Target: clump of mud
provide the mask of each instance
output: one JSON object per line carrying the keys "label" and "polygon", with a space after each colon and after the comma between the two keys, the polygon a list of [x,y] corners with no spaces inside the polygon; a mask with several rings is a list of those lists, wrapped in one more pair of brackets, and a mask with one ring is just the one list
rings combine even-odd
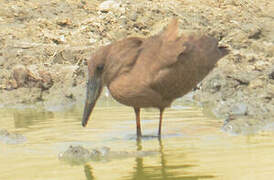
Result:
{"label": "clump of mud", "polygon": [[274,28],[273,13],[274,2],[266,0],[258,1],[241,0],[237,1],[221,0],[217,1],[205,0],[194,1],[190,0],[165,1],[161,0],[152,1],[140,0],[133,1],[121,0],[93,1],[81,0],[53,1],[20,0],[16,1],[4,1],[0,3],[0,105],[11,105],[21,103],[47,106],[66,105],[84,100],[86,81],[86,63],[93,51],[99,47],[129,36],[147,37],[160,31],[171,17],[178,17],[181,31],[200,31],[208,33],[220,40],[220,44],[229,47],[231,53],[220,61],[215,69],[201,84],[200,89],[196,89],[194,93],[194,100],[200,102],[206,106],[211,106],[216,115],[223,117],[234,115],[240,115],[257,119],[261,121],[273,121],[274,113],[274,57]]}
{"label": "clump of mud", "polygon": [[112,159],[120,159],[132,157],[142,157],[151,155],[155,154],[155,152],[145,151],[129,152],[125,151],[113,151],[108,147],[102,147],[89,150],[81,146],[73,146],[71,145],[66,151],[59,153],[58,157],[59,159],[60,160],[72,165],[79,165],[84,164],[90,161],[108,161]]}

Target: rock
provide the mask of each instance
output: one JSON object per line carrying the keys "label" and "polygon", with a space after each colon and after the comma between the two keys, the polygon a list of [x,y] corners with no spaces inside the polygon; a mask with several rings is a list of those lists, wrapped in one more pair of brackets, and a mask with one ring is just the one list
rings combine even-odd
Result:
{"label": "rock", "polygon": [[92,160],[94,161],[98,161],[108,157],[110,150],[110,148],[106,147],[98,148],[90,150],[87,149],[81,146],[71,146],[64,152],[59,154],[58,156],[60,160],[68,162],[69,164],[76,165],[83,164],[87,162]]}
{"label": "rock", "polygon": [[134,12],[134,11],[129,14],[129,19],[133,21],[136,21],[138,17],[138,16],[137,12]]}
{"label": "rock", "polygon": [[64,161],[72,165],[78,165],[83,164],[90,161],[104,161],[112,159],[118,159],[132,157],[142,157],[152,155],[156,154],[154,153],[156,152],[148,151],[139,151],[135,152],[119,151],[111,151],[109,147],[105,147],[97,148],[89,150],[81,146],[70,146],[65,152],[59,153],[58,158],[59,156],[59,160]]}
{"label": "rock", "polygon": [[237,83],[238,81],[240,85],[248,85],[250,81],[253,81],[251,80],[255,79],[257,74],[253,72],[251,73],[243,73],[237,72],[239,73],[232,73],[228,75],[228,77],[233,79],[237,81]]}
{"label": "rock", "polygon": [[26,67],[27,71],[28,80],[37,81],[41,80],[41,78],[39,74],[39,70],[37,65],[30,65]]}
{"label": "rock", "polygon": [[44,70],[39,70],[38,66],[34,65],[31,65],[26,67],[23,65],[16,65],[13,70],[13,77],[14,77],[16,84],[12,86],[16,88],[23,87],[38,87],[42,89],[42,90],[49,89],[53,84],[53,80],[49,72],[48,72]]}
{"label": "rock", "polygon": [[62,36],[58,36],[60,37],[56,39],[55,40],[54,42],[58,44],[65,43],[66,43],[66,39],[64,35],[60,35]]}
{"label": "rock", "polygon": [[211,78],[211,79],[206,82],[205,83],[202,87],[202,89],[207,89],[212,93],[214,94],[215,93],[219,91],[220,91],[220,89],[224,86],[226,82],[224,78],[221,75],[217,74],[215,74],[217,75]]}
{"label": "rock", "polygon": [[74,55],[75,51],[74,53],[71,49],[68,48],[66,49],[61,52],[60,52],[63,59],[68,62],[74,62],[75,56]]}
{"label": "rock", "polygon": [[50,89],[53,85],[54,82],[53,81],[52,77],[50,73],[46,71],[39,71],[39,75],[41,79],[40,84],[40,86],[39,86],[42,90],[46,90]]}
{"label": "rock", "polygon": [[271,98],[274,98],[274,84],[268,84],[266,90],[267,88],[267,92]]}
{"label": "rock", "polygon": [[261,31],[260,27],[253,24],[246,24],[242,27],[244,31],[248,34],[248,38],[251,39],[259,39],[261,35],[262,31]]}
{"label": "rock", "polygon": [[260,79],[256,79],[252,81],[251,81],[248,86],[249,90],[250,89],[262,88],[264,84],[263,82],[264,81]]}
{"label": "rock", "polygon": [[62,44],[66,43],[66,39],[64,35],[58,35],[50,33],[45,32],[44,34],[45,38],[49,39],[50,40],[56,44]]}
{"label": "rock", "polygon": [[98,6],[99,11],[106,13],[110,11],[115,11],[119,9],[120,5],[120,3],[116,1],[112,0],[108,0],[103,2],[99,5],[99,8]]}
{"label": "rock", "polygon": [[264,44],[262,46],[260,43],[261,49],[262,47],[264,54],[265,52],[265,55],[269,57],[273,57],[274,55],[274,41],[271,43],[270,41],[266,41],[262,43]]}
{"label": "rock", "polygon": [[247,113],[247,109],[248,111],[247,105],[243,103],[239,103],[237,104],[236,104],[231,107],[230,114],[233,115],[246,115]]}
{"label": "rock", "polygon": [[270,79],[274,80],[274,69],[269,75],[269,79]]}
{"label": "rock", "polygon": [[256,133],[261,130],[262,130],[266,123],[258,119],[253,118],[249,116],[232,116],[227,119],[225,124],[223,125],[222,130],[232,135],[251,135]]}
{"label": "rock", "polygon": [[71,87],[72,82],[73,84],[74,79],[73,75],[74,75],[79,67],[78,65],[56,65],[53,70],[55,71],[53,72],[57,72],[53,75],[54,80],[58,82],[62,82],[64,84],[69,85],[66,83],[69,83]]}
{"label": "rock", "polygon": [[28,75],[28,71],[26,67],[23,65],[20,64],[16,65],[13,69],[13,76],[15,80],[17,85],[16,84],[17,88],[20,87],[24,86]]}
{"label": "rock", "polygon": [[60,160],[65,161],[73,165],[83,164],[89,161],[90,161],[90,155],[91,157],[90,151],[86,149],[81,146],[71,146],[64,152],[59,154],[58,156]]}
{"label": "rock", "polygon": [[67,18],[63,19],[59,19],[56,21],[56,25],[57,24],[60,26],[68,26],[72,25],[72,23],[71,19]]}
{"label": "rock", "polygon": [[5,58],[2,56],[0,56],[0,66],[3,66],[5,62]]}
{"label": "rock", "polygon": [[90,37],[88,41],[90,44],[93,44],[97,42],[97,39],[96,39],[92,37]]}
{"label": "rock", "polygon": [[269,63],[264,60],[259,60],[261,61],[256,61],[254,67],[255,65],[255,70],[262,71],[266,69],[269,65]]}

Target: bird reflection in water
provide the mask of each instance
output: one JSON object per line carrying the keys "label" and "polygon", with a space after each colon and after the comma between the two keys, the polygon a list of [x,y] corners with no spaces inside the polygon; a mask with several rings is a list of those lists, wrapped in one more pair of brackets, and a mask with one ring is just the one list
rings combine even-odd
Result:
{"label": "bird reflection in water", "polygon": [[[212,178],[215,176],[208,175],[198,176],[200,175],[194,176],[196,175],[188,175],[190,174],[182,171],[187,168],[193,167],[193,165],[184,164],[182,165],[168,165],[164,149],[164,145],[162,139],[160,138],[156,138],[158,139],[159,147],[160,161],[159,165],[154,166],[148,165],[150,166],[145,166],[143,159],[143,157],[136,157],[136,167],[135,165],[133,175],[126,179],[135,180],[152,180],[156,179],[173,180],[189,180],[208,179]],[[137,139],[136,144],[137,148],[137,152],[142,150],[142,146],[141,139]],[[181,169],[180,174],[177,173],[172,170],[176,170],[177,169]]]}
{"label": "bird reflection in water", "polygon": [[[160,161],[158,165],[146,165],[144,161],[144,157],[140,156],[136,156],[135,161],[135,165],[133,168],[133,172],[130,174],[123,177],[122,179],[133,180],[153,180],[157,179],[172,180],[187,180],[210,179],[215,177],[211,175],[200,175],[190,174],[191,172],[185,170],[189,168],[196,166],[194,165],[186,164],[172,165],[168,165],[168,163],[165,152],[164,145],[164,144],[161,138],[157,138],[158,140],[159,146],[159,150],[158,148],[159,153]],[[84,165],[84,169],[85,175],[87,180],[92,180],[96,179],[94,175],[93,174],[93,170],[91,166],[92,165],[86,164]],[[142,151],[143,149],[142,142],[140,138],[137,138],[136,143],[136,150],[138,151]],[[183,157],[182,159],[182,163],[184,161]]]}
{"label": "bird reflection in water", "polygon": [[86,180],[94,180],[95,178],[92,171],[92,167],[88,164],[85,164],[84,166],[84,170],[86,178]]}

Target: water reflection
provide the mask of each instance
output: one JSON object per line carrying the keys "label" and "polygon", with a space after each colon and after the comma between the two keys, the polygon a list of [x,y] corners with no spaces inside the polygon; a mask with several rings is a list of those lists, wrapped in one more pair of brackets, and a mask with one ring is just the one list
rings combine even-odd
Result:
{"label": "water reflection", "polygon": [[54,118],[54,114],[51,112],[38,111],[35,109],[26,109],[24,110],[16,110],[13,112],[14,124],[15,128],[27,128],[33,125],[36,125],[44,121],[46,121]]}
{"label": "water reflection", "polygon": [[[160,161],[158,165],[149,165],[151,164],[146,165],[144,161],[144,157],[136,156],[135,161],[135,166],[133,167],[133,171],[130,175],[124,176],[123,180],[124,179],[131,180],[153,180],[157,179],[172,180],[190,180],[209,179],[213,178],[216,176],[208,175],[191,175],[185,171],[188,167],[189,168],[193,167],[193,165],[186,164],[176,165],[168,165],[168,161],[167,161],[164,149],[164,144],[162,140],[163,139],[157,138],[158,139],[159,151],[159,155]],[[87,180],[92,180],[96,179],[94,175],[93,176],[93,171],[92,167],[88,164],[84,164],[84,172]],[[136,149],[137,151],[141,151],[143,150],[142,141],[141,139],[136,139]],[[184,162],[184,158],[180,161]]]}
{"label": "water reflection", "polygon": [[[178,110],[167,109],[165,120],[165,132],[161,141],[154,136],[148,135],[136,142],[135,123],[131,108],[115,105],[108,107],[97,107],[94,116],[94,120],[92,125],[86,128],[80,127],[80,120],[82,113],[82,106],[65,112],[51,112],[34,109],[0,109],[0,126],[10,132],[14,132],[24,136],[28,139],[24,144],[11,145],[7,144],[0,144],[0,179],[54,179],[58,177],[62,179],[84,179],[91,180],[95,179],[148,180],[163,179],[167,180],[186,179],[194,180],[199,179],[238,179],[242,176],[246,179],[268,179],[273,176],[273,151],[274,137],[273,132],[266,132],[251,136],[229,136],[220,131],[220,122],[204,117],[200,110],[193,108]],[[71,145],[79,145],[91,149],[98,147],[107,146],[111,148],[111,156],[102,161],[95,161],[72,167],[58,161],[58,154]],[[155,129],[158,125],[158,113],[144,111],[143,114],[145,134],[155,134]]]}
{"label": "water reflection", "polygon": [[[67,120],[67,119],[71,119],[71,121],[75,121],[79,122],[81,119],[81,112],[79,109],[79,107],[73,106],[71,106],[67,111],[61,112],[55,112],[49,111],[42,109],[28,109],[28,108],[21,110],[23,109],[15,109],[11,111],[13,115],[14,123],[14,127],[17,128],[28,128],[31,126],[38,125],[42,123],[43,122],[47,122],[47,124],[49,120],[56,118],[58,115]],[[71,117],[75,117],[76,118],[71,118]]]}
{"label": "water reflection", "polygon": [[92,171],[92,167],[88,164],[86,164],[85,166],[84,164],[84,169],[85,175],[87,180],[94,180],[95,178]]}
{"label": "water reflection", "polygon": [[[164,151],[164,146],[163,142],[161,138],[157,138],[158,140],[159,147],[160,161],[160,166],[153,166],[149,165],[147,166],[144,164],[143,157],[136,157],[136,166],[134,167],[134,171],[131,177],[130,177],[126,179],[135,180],[150,180],[157,179],[172,180],[176,180],[180,179],[184,180],[194,180],[204,178],[213,178],[215,177],[210,175],[198,176],[193,176],[182,173],[182,171],[186,168],[192,167],[192,165],[186,165],[188,164],[182,165],[168,165]],[[141,151],[142,149],[142,143],[140,139],[137,139],[136,143],[137,151]],[[176,169],[180,169],[180,174],[173,172]],[[182,161],[183,163],[183,158]]]}

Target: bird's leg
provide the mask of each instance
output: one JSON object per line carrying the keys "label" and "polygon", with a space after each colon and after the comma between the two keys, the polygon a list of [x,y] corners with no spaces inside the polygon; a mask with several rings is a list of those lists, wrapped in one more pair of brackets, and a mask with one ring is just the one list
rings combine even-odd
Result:
{"label": "bird's leg", "polygon": [[134,107],[134,109],[136,117],[136,126],[137,130],[136,128],[137,132],[137,138],[140,138],[142,135],[141,131],[140,116],[140,108]]}
{"label": "bird's leg", "polygon": [[158,133],[158,137],[162,136],[161,135],[161,130],[162,122],[162,118],[164,110],[164,108],[160,108],[160,113],[159,124]]}

